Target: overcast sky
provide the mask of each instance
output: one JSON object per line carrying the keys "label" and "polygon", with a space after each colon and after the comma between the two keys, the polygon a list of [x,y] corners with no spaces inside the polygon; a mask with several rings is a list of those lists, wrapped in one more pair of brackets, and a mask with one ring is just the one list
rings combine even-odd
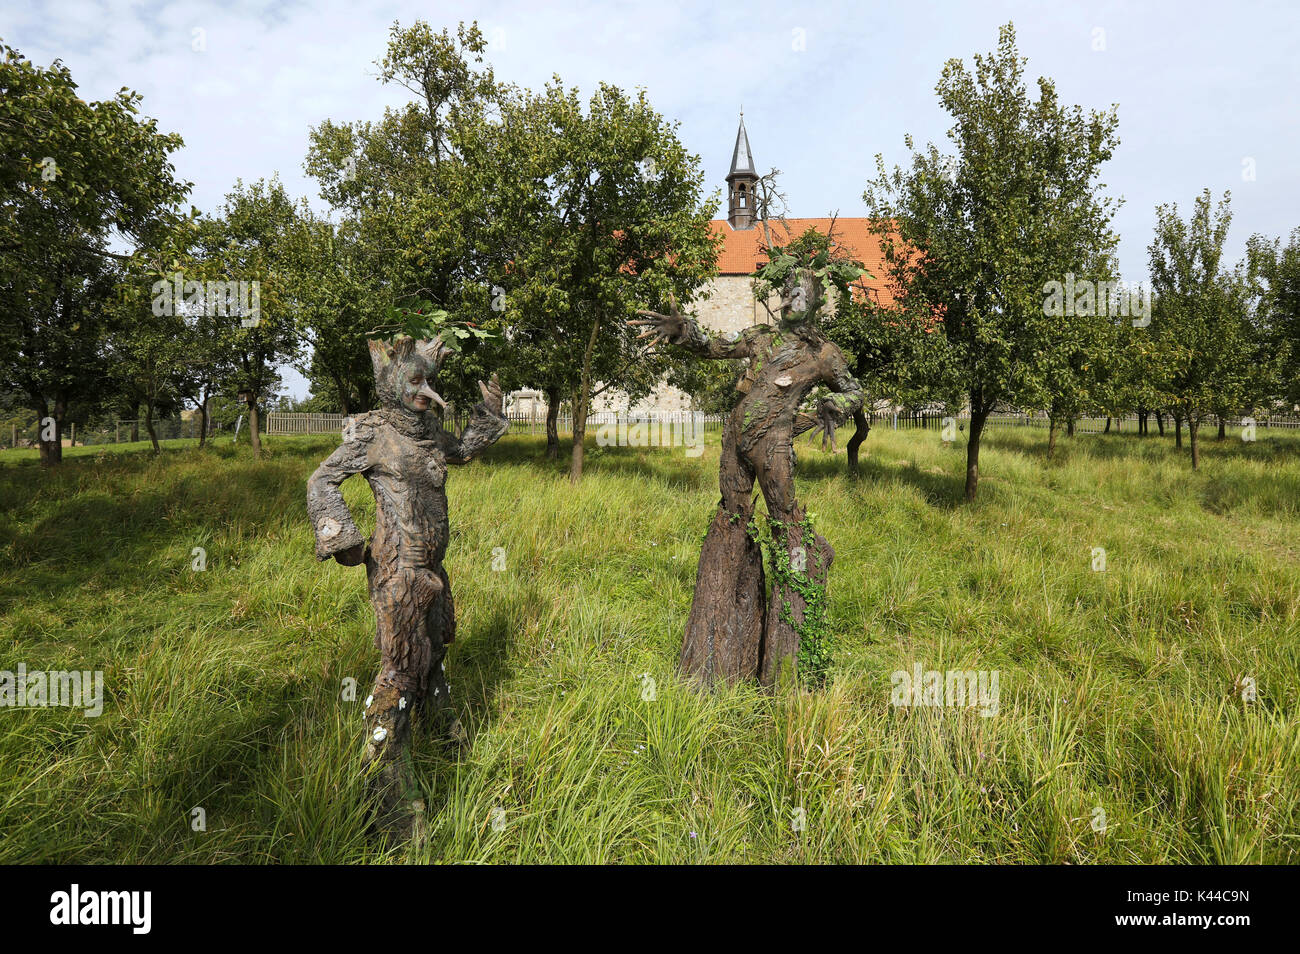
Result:
{"label": "overcast sky", "polygon": [[[212,211],[237,178],[249,181],[278,172],[290,190],[322,205],[302,167],[309,127],[323,120],[375,119],[406,92],[377,82],[374,61],[383,53],[390,24],[425,18],[437,29],[476,19],[490,40],[489,58],[499,78],[537,89],[554,73],[588,93],[598,81],[646,89],[655,108],[680,123],[682,140],[701,158],[711,188],[723,185],[742,104],[757,168],[780,168],[794,215],[864,215],[861,195],[879,152],[891,163],[905,161],[904,134],[943,144],[949,123],[933,92],[945,60],[994,49],[999,25],[1013,20],[1029,77],[1052,76],[1063,102],[1096,109],[1118,104],[1121,146],[1102,174],[1110,193],[1126,200],[1116,220],[1123,278],[1143,281],[1156,203],[1175,202],[1185,211],[1201,189],[1231,190],[1234,215],[1228,255],[1238,259],[1250,234],[1284,235],[1300,224],[1300,5],[1284,2],[1184,3],[1014,2],[799,3],[417,2],[163,2],[2,0],[0,37],[40,65],[61,57],[88,100],[105,98],[124,85],[143,94],[143,111],[187,143],[175,160],[180,177],[194,182],[193,205]],[[290,391],[304,395],[305,383],[290,374]]]}

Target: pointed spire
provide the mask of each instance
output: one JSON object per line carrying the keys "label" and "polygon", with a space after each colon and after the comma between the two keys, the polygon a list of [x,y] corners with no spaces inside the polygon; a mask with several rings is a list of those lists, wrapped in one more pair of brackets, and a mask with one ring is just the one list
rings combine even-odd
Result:
{"label": "pointed spire", "polygon": [[728,179],[743,175],[758,177],[754,166],[748,138],[743,119],[743,108],[742,108],[735,146]]}

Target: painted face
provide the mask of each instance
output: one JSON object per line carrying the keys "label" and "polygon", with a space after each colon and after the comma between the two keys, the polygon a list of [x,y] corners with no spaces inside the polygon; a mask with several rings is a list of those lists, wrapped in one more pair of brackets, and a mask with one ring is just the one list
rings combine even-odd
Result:
{"label": "painted face", "polygon": [[416,412],[424,412],[435,404],[442,408],[446,407],[445,401],[433,390],[428,381],[430,370],[428,363],[423,357],[414,356],[404,363],[402,377],[400,383],[402,404],[409,410]]}
{"label": "painted face", "polygon": [[429,379],[437,370],[445,353],[437,340],[417,342],[405,335],[399,335],[392,340],[370,339],[368,345],[374,367],[376,390],[383,407],[400,408],[413,413],[421,413],[434,406],[445,409],[447,404],[431,387]]}
{"label": "painted face", "polygon": [[781,317],[781,325],[788,327],[796,327],[810,321],[816,321],[817,315],[822,303],[822,296],[820,283],[810,271],[794,275],[788,285]]}

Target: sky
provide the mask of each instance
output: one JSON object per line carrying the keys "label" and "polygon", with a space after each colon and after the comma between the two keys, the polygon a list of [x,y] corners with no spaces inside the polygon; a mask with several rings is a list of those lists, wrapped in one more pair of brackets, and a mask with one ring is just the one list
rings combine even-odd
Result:
{"label": "sky", "polygon": [[[757,169],[778,168],[793,216],[864,215],[862,193],[881,153],[887,165],[906,162],[905,134],[944,146],[950,121],[933,92],[945,62],[995,50],[999,25],[1014,22],[1029,84],[1041,74],[1053,78],[1062,102],[1091,109],[1118,107],[1120,147],[1101,175],[1109,194],[1125,200],[1115,220],[1122,278],[1144,282],[1157,204],[1177,203],[1184,215],[1201,190],[1231,191],[1234,217],[1227,252],[1235,262],[1253,232],[1282,237],[1300,225],[1300,3],[1176,3],[1028,2],[774,3],[441,2],[133,2],[122,0],[6,0],[0,10],[0,38],[40,65],[62,58],[87,99],[104,99],[125,85],[143,95],[142,112],[186,140],[174,159],[178,176],[194,183],[191,204],[212,212],[234,183],[279,174],[289,190],[325,208],[303,168],[309,128],[323,121],[375,120],[409,94],[378,82],[375,60],[382,56],[391,24],[424,18],[437,30],[475,19],[489,39],[488,60],[502,80],[538,89],[554,75],[589,94],[603,80],[628,90],[644,87],[654,108],[680,124],[679,137],[701,161],[709,188],[723,188],[742,106]],[[285,376],[289,393],[304,397],[307,383],[291,369]]]}

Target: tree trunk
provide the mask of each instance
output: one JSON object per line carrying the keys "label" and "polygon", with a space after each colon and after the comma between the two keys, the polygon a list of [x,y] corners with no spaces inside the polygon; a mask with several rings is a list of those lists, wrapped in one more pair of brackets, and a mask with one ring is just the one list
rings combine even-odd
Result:
{"label": "tree trunk", "polygon": [[1181,414],[1173,414],[1175,426],[1175,445],[1176,449],[1181,449],[1183,445],[1182,436],[1182,424],[1183,420]]}
{"label": "tree trunk", "polygon": [[546,427],[546,436],[547,442],[546,455],[547,459],[557,460],[559,455],[558,424],[558,417],[560,409],[560,391],[558,387],[552,387],[545,390],[547,400]]}
{"label": "tree trunk", "polygon": [[257,401],[257,397],[254,393],[247,401],[249,413],[249,430],[254,460],[260,459],[261,447]]}
{"label": "tree trunk", "polygon": [[1049,414],[1049,437],[1047,451],[1047,457],[1050,459],[1054,457],[1057,442],[1058,430],[1058,417],[1054,414]]}
{"label": "tree trunk", "polygon": [[573,443],[570,478],[571,484],[577,484],[581,479],[583,467],[585,430],[589,407],[591,383],[591,364],[600,326],[600,320],[598,316],[593,322],[584,354],[580,393],[575,396],[573,404]]}
{"label": "tree trunk", "polygon": [[1226,437],[1226,422],[1223,416],[1218,416],[1218,427],[1217,440],[1224,440]]}
{"label": "tree trunk", "polygon": [[154,454],[156,455],[160,453],[160,445],[156,433],[153,420],[153,414],[154,408],[152,400],[148,400],[145,405],[146,409],[146,429],[149,435]]}
{"label": "tree trunk", "polygon": [[133,419],[131,423],[131,431],[130,442],[139,442],[139,429],[140,407],[138,403],[133,407]]}
{"label": "tree trunk", "polygon": [[1164,436],[1165,430],[1164,411],[1155,411],[1154,414],[1156,420],[1159,436]]}
{"label": "tree trunk", "polygon": [[208,407],[210,398],[209,396],[204,396],[198,407],[200,415],[201,428],[198,447],[201,448],[205,447],[210,424]]}
{"label": "tree trunk", "polygon": [[970,502],[975,501],[978,485],[978,465],[982,432],[989,413],[983,410],[977,412],[974,405],[972,405],[967,453],[967,461],[965,491],[965,501]]}
{"label": "tree trunk", "polygon": [[583,394],[574,394],[573,405],[573,440],[571,456],[571,467],[570,478],[571,484],[579,483],[582,475],[585,449],[584,445],[587,414],[587,398],[584,385]]}
{"label": "tree trunk", "polygon": [[1189,416],[1188,421],[1188,427],[1191,451],[1192,465],[1194,470],[1199,469],[1199,444],[1198,439],[1199,423],[1199,419]]}
{"label": "tree trunk", "polygon": [[341,378],[335,375],[333,379],[339,399],[341,413],[346,417],[351,415],[350,391]]}
{"label": "tree trunk", "polygon": [[[35,408],[38,415],[37,421],[40,465],[45,466],[54,466],[62,461],[62,423],[64,411],[64,402],[56,399],[53,406],[53,414],[49,413],[48,405]],[[52,418],[53,440],[45,440],[47,418]]]}
{"label": "tree trunk", "polygon": [[849,472],[856,475],[859,470],[858,463],[859,448],[868,436],[870,429],[870,420],[862,410],[858,410],[854,414],[855,431],[846,444],[846,450]]}
{"label": "tree trunk", "polygon": [[1104,431],[1105,434],[1109,434],[1111,429],[1112,421],[1111,417],[1107,415]]}
{"label": "tree trunk", "polygon": [[763,638],[766,620],[767,591],[761,547],[751,536],[749,525],[754,517],[753,504],[745,501],[737,512],[729,514],[724,503],[720,502],[702,546],[692,604],[679,661],[681,671],[707,685],[719,678],[727,682],[752,679],[759,675],[763,653]]}
{"label": "tree trunk", "polygon": [[1076,422],[1072,415],[1067,421],[1066,432],[1067,436],[1071,438],[1075,436]]}

